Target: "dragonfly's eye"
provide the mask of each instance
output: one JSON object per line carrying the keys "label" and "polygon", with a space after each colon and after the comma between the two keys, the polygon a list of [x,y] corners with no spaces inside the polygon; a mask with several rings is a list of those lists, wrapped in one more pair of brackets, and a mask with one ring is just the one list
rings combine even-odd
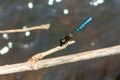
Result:
{"label": "dragonfly's eye", "polygon": [[65,39],[60,40],[64,43],[65,41]]}
{"label": "dragonfly's eye", "polygon": [[65,43],[65,39],[60,39],[60,46],[63,46]]}

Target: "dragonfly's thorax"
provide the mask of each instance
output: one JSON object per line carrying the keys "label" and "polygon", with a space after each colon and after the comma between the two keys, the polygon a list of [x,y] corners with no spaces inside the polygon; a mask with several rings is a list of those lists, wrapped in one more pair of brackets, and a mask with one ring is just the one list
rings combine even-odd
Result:
{"label": "dragonfly's thorax", "polygon": [[73,35],[70,33],[69,35],[65,36],[65,38],[64,39],[60,39],[60,46],[61,46],[67,43],[67,42],[72,40],[73,39]]}

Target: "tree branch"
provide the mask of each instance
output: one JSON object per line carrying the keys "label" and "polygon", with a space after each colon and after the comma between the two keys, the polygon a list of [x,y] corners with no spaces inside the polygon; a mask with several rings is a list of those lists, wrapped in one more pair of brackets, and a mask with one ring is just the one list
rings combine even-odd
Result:
{"label": "tree branch", "polygon": [[1,29],[0,34],[5,33],[10,33],[23,32],[34,30],[45,29],[49,29],[50,25],[51,24],[44,24],[46,25],[36,26],[32,27],[23,29],[18,29],[6,30],[2,30]]}
{"label": "tree branch", "polygon": [[34,63],[35,62],[36,62],[46,56],[54,53],[61,50],[65,49],[67,46],[72,44],[76,42],[74,41],[69,41],[69,42],[61,47],[62,46],[58,46],[54,48],[44,52],[40,53],[38,53],[30,58],[29,60]]}
{"label": "tree branch", "polygon": [[[70,55],[60,57],[45,59],[36,61],[33,65],[34,60],[32,61],[33,60],[28,60],[27,62],[15,64],[10,65],[0,66],[0,75],[14,73],[18,72],[29,71],[36,70],[44,68],[58,65],[68,63],[79,61],[85,60],[92,59],[100,57],[104,57],[107,56],[120,54],[120,45],[116,46],[112,46],[114,47],[105,48],[96,50],[87,51],[87,52],[78,53]],[[56,49],[55,47],[54,49]],[[48,52],[49,54],[49,51]]]}

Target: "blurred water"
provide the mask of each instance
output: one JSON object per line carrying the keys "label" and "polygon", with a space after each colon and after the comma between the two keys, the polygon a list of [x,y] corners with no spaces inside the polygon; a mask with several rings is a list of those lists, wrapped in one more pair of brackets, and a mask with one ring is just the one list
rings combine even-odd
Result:
{"label": "blurred water", "polygon": [[[119,28],[120,22],[120,0],[66,0],[0,0],[0,29],[8,29],[23,28],[24,26],[29,27],[43,24],[50,23],[51,24],[51,28],[49,30],[35,31],[28,32],[28,36],[26,36],[26,33],[4,34],[0,34],[0,63],[1,65],[11,63],[23,62],[33,55],[38,52],[41,52],[52,48],[58,45],[59,45],[59,39],[70,33],[72,31],[79,25],[87,18],[91,16],[92,18],[93,16],[93,21],[87,25],[84,29],[77,34],[74,38],[76,40],[76,44],[70,46],[65,50],[61,51],[56,54],[47,57],[52,57],[64,55],[73,54],[79,52],[111,46],[120,44],[120,36],[119,38],[120,30],[120,26]],[[54,71],[50,70],[52,69],[44,70],[39,72],[33,73],[28,73],[26,74],[26,78],[20,77],[19,76],[23,76],[22,74],[18,74],[16,78],[17,79],[12,79],[13,75],[10,80],[32,80],[34,78],[29,75],[36,74],[36,79],[35,80],[41,80],[39,79],[48,80],[79,80],[80,77],[83,80],[94,80],[98,79],[102,75],[103,79],[108,80],[113,80],[115,77],[120,71],[118,70],[120,65],[119,62],[119,57],[114,56],[116,57],[112,57],[95,60],[90,61],[86,62],[67,65],[63,65],[62,67],[53,68]],[[113,63],[116,62],[116,63],[113,67],[107,66],[112,63]],[[109,73],[111,73],[112,77],[108,75],[107,68],[110,68]],[[45,71],[46,75],[39,77],[38,78],[39,74],[44,74],[43,71]],[[92,75],[86,73],[93,71]],[[106,71],[103,76],[104,68]],[[105,66],[100,66],[102,63]],[[94,74],[97,76],[93,78]],[[1,78],[0,79],[5,80],[7,80],[4,78],[5,79]],[[78,67],[82,65],[82,68]],[[106,75],[109,79],[106,79]],[[101,64],[97,64],[97,63],[101,63]],[[84,76],[86,77],[82,77],[82,75]],[[76,70],[73,69],[76,68]],[[67,73],[72,73],[70,74]]]}

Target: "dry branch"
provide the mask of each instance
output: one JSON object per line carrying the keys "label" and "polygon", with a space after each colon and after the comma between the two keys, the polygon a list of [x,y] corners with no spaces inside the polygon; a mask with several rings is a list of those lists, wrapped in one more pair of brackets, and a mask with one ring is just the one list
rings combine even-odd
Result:
{"label": "dry branch", "polygon": [[34,30],[45,29],[49,29],[50,25],[51,24],[44,24],[46,25],[36,26],[32,27],[23,29],[18,29],[6,30],[0,30],[0,34],[5,33],[10,33],[23,32]]}
{"label": "dry branch", "polygon": [[6,74],[19,72],[28,71],[36,70],[44,68],[58,65],[72,62],[80,61],[84,60],[93,59],[95,58],[107,56],[120,54],[120,45],[116,46],[112,46],[114,47],[105,48],[96,50],[87,51],[87,52],[78,53],[70,55],[60,57],[54,58],[45,59],[37,61],[35,64],[31,64],[31,61],[30,60],[26,62],[22,63],[9,65],[1,66],[0,67],[0,75]]}
{"label": "dry branch", "polygon": [[67,46],[72,44],[76,42],[75,41],[71,41],[69,42],[61,47],[62,46],[58,46],[47,51],[40,53],[35,54],[37,55],[31,56],[33,57],[29,59],[29,60],[34,62],[35,60],[35,62],[41,59],[46,56],[54,53],[61,50],[65,49]]}

